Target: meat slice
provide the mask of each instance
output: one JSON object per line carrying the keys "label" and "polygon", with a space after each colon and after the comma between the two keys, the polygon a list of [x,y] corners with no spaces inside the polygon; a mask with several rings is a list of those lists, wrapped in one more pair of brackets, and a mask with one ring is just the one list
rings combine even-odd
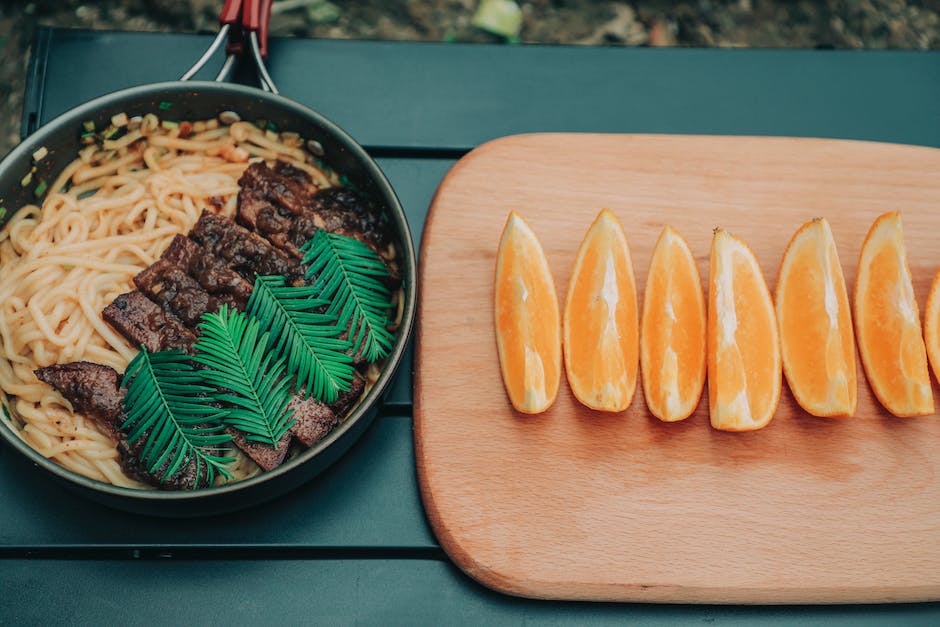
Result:
{"label": "meat slice", "polygon": [[323,221],[322,227],[331,232],[358,239],[380,250],[387,246],[387,224],[381,213],[373,210],[365,199],[353,190],[346,188],[328,188],[315,195],[315,204],[312,209]]}
{"label": "meat slice", "polygon": [[331,409],[338,417],[341,423],[346,414],[362,395],[365,388],[365,380],[357,374],[353,379],[349,390],[345,392],[340,392],[336,400],[329,405]]}
{"label": "meat slice", "polygon": [[283,463],[286,457],[292,437],[291,430],[287,431],[278,442],[277,447],[263,442],[248,440],[243,432],[232,427],[228,427],[224,430],[233,437],[234,443],[265,471],[275,468]]}
{"label": "meat slice", "polygon": [[238,215],[239,222],[258,232],[274,245],[298,261],[303,255],[299,248],[320,229],[312,215],[303,214],[295,216],[271,203],[262,196],[247,188],[242,188],[239,194]]}
{"label": "meat slice", "polygon": [[136,346],[143,346],[152,352],[171,349],[189,350],[196,339],[194,334],[175,316],[165,311],[137,290],[119,296],[102,311],[103,319]]}
{"label": "meat slice", "polygon": [[256,275],[281,275],[287,279],[288,284],[301,285],[303,281],[303,271],[299,263],[272,245],[261,236],[235,223],[227,218],[204,211],[200,218],[190,233],[192,239],[203,246],[206,251],[224,262],[227,266],[252,283]]}
{"label": "meat slice", "polygon": [[169,461],[152,474],[141,460],[141,454],[146,441],[147,432],[132,444],[120,429],[125,417],[122,403],[125,392],[120,386],[120,375],[109,367],[88,362],[74,362],[41,368],[35,371],[37,377],[57,390],[71,403],[74,410],[95,420],[111,437],[117,444],[121,465],[128,474],[142,481],[165,489],[181,490],[207,486],[204,474],[197,478],[197,465],[193,460],[171,476],[163,478]]}
{"label": "meat slice", "polygon": [[310,193],[316,193],[320,188],[314,183],[312,178],[309,173],[295,166],[288,162],[276,160],[272,169],[278,174],[294,181],[302,185]]}
{"label": "meat slice", "polygon": [[203,314],[218,311],[222,303],[200,286],[198,282],[177,266],[164,259],[160,259],[135,277],[134,282],[138,289],[161,307],[177,316],[187,327],[194,328],[198,325]]}
{"label": "meat slice", "polygon": [[188,327],[193,328],[199,324],[202,314],[218,311],[223,304],[239,310],[244,309],[252,288],[250,283],[219,259],[205,251],[198,243],[178,234],[159,260],[138,274],[134,279],[135,285],[153,301],[179,318]]}
{"label": "meat slice", "polygon": [[283,162],[277,162],[272,169],[263,162],[257,162],[247,168],[239,181],[241,188],[238,198],[238,222],[258,232],[278,247],[299,260],[301,256],[299,248],[320,229],[356,238],[378,250],[387,246],[387,225],[381,214],[373,210],[365,199],[350,189],[334,188],[319,190],[311,183],[305,173]]}
{"label": "meat slice", "polygon": [[304,446],[309,448],[328,434],[338,423],[337,415],[325,404],[312,397],[304,399],[301,395],[295,395],[289,403],[289,408],[293,409],[293,415],[295,421],[290,430],[295,439]]}
{"label": "meat slice", "polygon": [[279,162],[272,169],[263,162],[257,162],[250,165],[239,180],[239,185],[242,192],[246,190],[261,197],[285,210],[289,215],[299,215],[311,207],[312,199],[319,190],[306,179],[298,174],[296,169]]}
{"label": "meat slice", "polygon": [[361,396],[365,386],[364,380],[357,375],[353,380],[349,391],[340,393],[336,401],[328,405],[312,397],[304,399],[301,395],[297,395],[290,401],[289,407],[293,408],[295,421],[291,428],[291,432],[297,441],[308,448],[322,439],[338,424],[345,418],[347,412]]}
{"label": "meat slice", "polygon": [[186,272],[191,277],[208,293],[218,299],[220,303],[225,303],[240,310],[244,310],[252,290],[252,284],[215,256],[210,254],[201,246],[193,240],[183,235],[176,235],[161,258]]}
{"label": "meat slice", "polygon": [[120,376],[115,370],[107,366],[83,361],[49,366],[35,370],[37,377],[57,390],[69,401],[76,412],[92,417],[115,439],[120,432],[121,416],[123,410],[122,403],[125,391],[120,388]]}

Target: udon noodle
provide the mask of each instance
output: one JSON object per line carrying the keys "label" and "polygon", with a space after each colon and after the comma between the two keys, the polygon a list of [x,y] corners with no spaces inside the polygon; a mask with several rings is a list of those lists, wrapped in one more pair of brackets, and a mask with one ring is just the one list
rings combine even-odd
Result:
{"label": "udon noodle", "polygon": [[[320,188],[339,184],[335,174],[318,166],[296,134],[268,131],[241,120],[227,125],[215,120],[183,124],[162,123],[151,115],[130,120],[126,133],[118,139],[96,142],[86,146],[51,186],[42,205],[21,207],[0,232],[0,399],[9,408],[10,420],[19,437],[44,456],[84,476],[120,486],[147,487],[123,473],[114,442],[89,418],[74,412],[60,394],[36,378],[35,368],[82,360],[108,365],[121,373],[138,350],[102,320],[101,312],[116,296],[134,289],[133,277],[158,259],[176,234],[187,234],[205,208],[231,217],[235,213],[239,178],[251,159],[282,160],[306,171]],[[230,469],[236,481],[260,470],[245,456],[238,454],[238,460]]]}

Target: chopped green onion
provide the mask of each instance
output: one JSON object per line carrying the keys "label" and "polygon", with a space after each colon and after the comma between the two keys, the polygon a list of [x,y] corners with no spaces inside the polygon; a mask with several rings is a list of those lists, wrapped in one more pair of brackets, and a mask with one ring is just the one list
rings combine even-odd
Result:
{"label": "chopped green onion", "polygon": [[75,268],[75,265],[73,264],[63,264],[62,267],[65,270],[71,270]]}
{"label": "chopped green onion", "polygon": [[160,110],[164,111],[168,110],[172,108],[172,103],[168,101],[161,101],[158,106]]}
{"label": "chopped green onion", "polygon": [[1,222],[6,215],[7,211],[6,207],[0,206],[0,220]]}
{"label": "chopped green onion", "polygon": [[274,132],[278,131],[277,130],[277,125],[272,122],[268,122],[265,127],[265,129]]}
{"label": "chopped green onion", "polygon": [[20,181],[21,187],[26,187],[31,183],[32,179],[32,172],[28,172]]}
{"label": "chopped green onion", "polygon": [[172,121],[168,120],[164,120],[160,123],[163,128],[168,130],[179,127],[179,123]]}
{"label": "chopped green onion", "polygon": [[95,133],[92,131],[88,131],[90,132],[85,132],[81,134],[81,138],[84,139],[95,136]]}
{"label": "chopped green onion", "polygon": [[32,156],[34,162],[39,162],[49,153],[45,146],[42,146],[33,153]]}
{"label": "chopped green onion", "polygon": [[120,129],[112,125],[108,127],[105,131],[102,132],[102,137],[108,140],[112,139],[116,136]]}
{"label": "chopped green onion", "polygon": [[45,181],[40,181],[37,185],[34,191],[34,195],[38,198],[47,190],[48,186]]}
{"label": "chopped green onion", "polygon": [[83,123],[83,127],[86,131],[90,133],[95,131],[95,123],[92,121],[87,121]]}

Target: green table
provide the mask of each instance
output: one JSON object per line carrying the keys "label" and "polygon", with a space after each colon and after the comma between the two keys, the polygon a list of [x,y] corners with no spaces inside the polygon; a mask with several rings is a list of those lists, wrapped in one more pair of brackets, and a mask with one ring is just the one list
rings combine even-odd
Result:
{"label": "green table", "polygon": [[[412,434],[412,371],[402,370],[380,415],[350,452],[326,472],[286,497],[235,516],[190,520],[164,520],[124,514],[85,501],[48,480],[5,445],[0,452],[0,624],[162,624],[242,622],[413,624],[561,622],[771,622],[940,624],[940,604],[801,607],[754,607],[555,603],[511,598],[485,589],[455,569],[439,547],[425,520],[416,484]],[[425,213],[439,180],[463,153],[489,139],[513,133],[555,131],[793,135],[889,141],[940,147],[940,53],[590,48],[279,40],[272,42],[270,70],[284,95],[309,105],[340,124],[369,149],[394,184],[419,242]],[[122,87],[178,77],[209,43],[207,36],[40,30],[34,46],[23,120],[24,133],[82,101]]]}

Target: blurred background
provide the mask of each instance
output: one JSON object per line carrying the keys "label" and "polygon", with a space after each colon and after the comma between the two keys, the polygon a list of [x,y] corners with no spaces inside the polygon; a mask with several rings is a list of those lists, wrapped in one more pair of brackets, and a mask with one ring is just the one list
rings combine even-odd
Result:
{"label": "blurred background", "polygon": [[[940,48],[940,0],[708,0],[615,2],[592,0],[275,0],[270,28],[272,36],[494,43],[517,46],[532,43],[623,46],[772,47],[856,49],[904,49],[927,50]],[[215,32],[222,0],[0,0],[0,155],[4,155],[19,141],[18,130],[30,43],[37,26],[144,31]]]}

